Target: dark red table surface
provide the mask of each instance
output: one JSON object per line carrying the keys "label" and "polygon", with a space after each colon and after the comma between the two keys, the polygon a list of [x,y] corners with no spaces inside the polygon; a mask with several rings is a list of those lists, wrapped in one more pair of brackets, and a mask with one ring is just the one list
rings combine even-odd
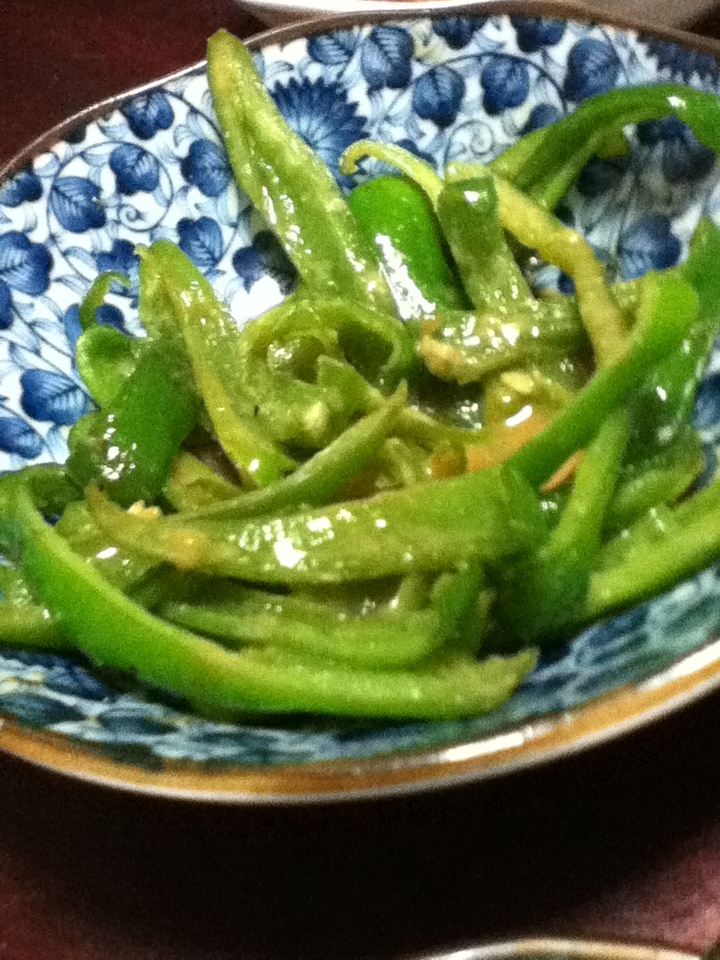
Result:
{"label": "dark red table surface", "polygon": [[[67,780],[0,755],[0,959],[21,960],[185,960],[319,958],[388,958],[523,934],[551,933],[639,940],[698,950],[720,935],[720,694],[674,717],[613,744],[530,773],[446,793],[372,803],[288,809],[212,808],[125,795]],[[124,0],[123,4],[103,0],[0,0],[0,166],[28,141],[81,107],[202,58],[205,38],[220,25],[247,37],[261,27],[227,0]],[[720,36],[720,15],[695,26],[698,31]]]}

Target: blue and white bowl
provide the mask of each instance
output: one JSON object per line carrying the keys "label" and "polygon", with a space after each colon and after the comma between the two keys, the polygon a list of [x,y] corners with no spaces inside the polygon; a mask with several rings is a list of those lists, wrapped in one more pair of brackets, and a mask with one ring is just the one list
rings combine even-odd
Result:
{"label": "blue and white bowl", "polygon": [[[713,567],[649,604],[582,633],[565,649],[543,660],[510,702],[486,717],[459,722],[411,723],[296,721],[235,725],[198,719],[178,706],[128,686],[120,689],[80,660],[5,649],[0,657],[0,747],[61,771],[124,787],[236,803],[325,799],[416,790],[499,774],[614,736],[720,685],[720,567]],[[202,64],[167,80],[102,105],[62,126],[12,164],[0,188],[0,471],[65,458],[68,427],[88,409],[89,400],[73,361],[80,302],[98,272],[118,268],[136,281],[129,290],[117,289],[103,308],[103,322],[128,330],[136,328],[137,244],[170,237],[207,273],[241,322],[278,302],[293,280],[275,241],[232,182]],[[383,19],[352,17],[266,34],[253,42],[258,68],[282,113],[334,170],[344,147],[363,136],[399,143],[442,167],[450,158],[489,161],[524,133],[573,111],[588,96],[614,88],[672,80],[717,93],[720,89],[720,47],[689,37],[669,37],[575,18],[518,15],[516,6],[501,3],[482,8],[482,15],[429,15],[420,11]],[[628,157],[589,163],[565,202],[565,215],[585,234],[614,277],[630,278],[680,262],[702,214],[720,223],[720,178],[714,156],[673,118],[638,127]],[[714,473],[720,428],[720,355],[713,358],[698,399],[696,419],[706,441],[708,477]],[[563,285],[551,268],[541,282]]]}

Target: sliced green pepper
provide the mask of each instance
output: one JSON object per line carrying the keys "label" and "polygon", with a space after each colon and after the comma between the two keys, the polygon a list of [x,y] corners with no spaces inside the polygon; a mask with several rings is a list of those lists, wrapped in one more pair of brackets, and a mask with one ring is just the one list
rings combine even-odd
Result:
{"label": "sliced green pepper", "polygon": [[656,273],[644,288],[644,295],[640,306],[638,323],[629,336],[620,355],[599,370],[589,384],[572,403],[561,411],[544,431],[531,439],[509,461],[534,484],[539,485],[546,481],[560,468],[570,455],[585,445],[612,411],[631,397],[638,385],[660,361],[680,345],[697,317],[698,299],[692,287],[676,275]]}
{"label": "sliced green pepper", "polygon": [[502,466],[446,480],[425,483],[421,498],[415,488],[388,491],[366,500],[347,502],[279,516],[267,516],[243,522],[207,520],[183,526],[157,518],[156,514],[130,515],[115,508],[96,491],[90,491],[91,508],[96,519],[113,541],[148,558],[180,567],[267,584],[307,585],[345,582],[367,578],[369,570],[376,577],[455,568],[460,562],[504,557],[541,542],[546,530],[541,507],[527,484],[517,473]]}
{"label": "sliced green pepper", "polygon": [[449,182],[443,188],[437,200],[437,215],[457,265],[466,290],[475,308],[481,311],[511,312],[516,309],[530,308],[534,298],[508,246],[498,213],[498,194],[491,174],[466,180]]}
{"label": "sliced green pepper", "polygon": [[141,500],[153,502],[161,492],[167,480],[171,464],[182,442],[194,424],[198,414],[198,402],[193,386],[181,375],[182,365],[174,360],[172,349],[165,343],[153,342],[140,352],[133,376],[125,381],[110,407],[82,418],[71,431],[68,470],[71,477],[82,486],[92,483],[100,485],[116,502],[126,506]]}
{"label": "sliced green pepper", "polygon": [[503,370],[531,365],[544,366],[541,360],[548,355],[565,357],[588,346],[587,335],[577,315],[564,303],[550,299],[534,302],[534,309],[518,309],[507,316],[506,307],[482,313],[466,312],[440,313],[435,320],[423,326],[418,354],[434,375],[463,384],[477,382]]}
{"label": "sliced green pepper", "polygon": [[366,462],[378,453],[385,439],[395,424],[405,403],[406,391],[402,390],[377,410],[351,426],[332,443],[300,466],[290,475],[265,488],[240,494],[221,501],[178,514],[170,520],[180,525],[200,519],[237,519],[288,510],[301,505],[314,506],[327,502]]}
{"label": "sliced green pepper", "polygon": [[294,464],[254,422],[252,407],[247,398],[237,390],[237,369],[240,334],[237,326],[215,294],[211,285],[179,248],[166,241],[158,241],[148,250],[143,252],[143,261],[148,261],[148,270],[157,283],[162,279],[168,304],[177,327],[181,332],[197,386],[220,443],[229,457],[240,469],[243,479],[258,486],[264,486],[291,470]]}
{"label": "sliced green pepper", "polygon": [[322,603],[290,595],[274,595],[248,590],[238,599],[226,599],[220,591],[218,597],[204,598],[198,602],[173,602],[162,606],[161,613],[164,618],[197,632],[218,638],[230,646],[273,646],[322,658],[328,661],[368,668],[395,669],[420,663],[440,648],[445,637],[439,614],[429,609],[399,613],[393,611],[361,616],[349,616]]}
{"label": "sliced green pepper", "polygon": [[556,646],[562,638],[562,629],[569,623],[576,622],[585,605],[590,577],[599,550],[603,523],[617,480],[628,431],[626,414],[622,409],[614,412],[602,426],[578,467],[572,491],[558,523],[544,546],[527,558],[522,558],[505,573],[499,599],[499,616],[523,646],[540,641],[546,646]]}
{"label": "sliced green pepper", "polygon": [[181,450],[173,462],[164,495],[168,502],[178,511],[187,511],[206,507],[221,501],[235,499],[239,493],[238,486],[219,475],[216,471],[192,454]]}
{"label": "sliced green pepper", "polygon": [[393,176],[380,176],[353,189],[348,197],[348,203],[362,231],[379,249],[394,285],[401,316],[429,315],[440,309],[460,309],[469,306],[466,295],[453,272],[444,247],[445,243],[432,207],[423,191],[410,179]]}
{"label": "sliced green pepper", "polygon": [[105,582],[99,574],[76,557],[60,536],[37,515],[27,495],[19,491],[15,510],[22,530],[24,566],[33,584],[76,644],[97,662],[134,673],[140,680],[186,697],[198,709],[212,714],[252,710],[305,711],[368,716],[446,718],[474,715],[490,709],[508,697],[536,661],[530,650],[510,659],[491,658],[481,663],[458,658],[416,671],[349,670],[314,660],[303,660],[273,649],[233,652],[150,615]]}
{"label": "sliced green pepper", "polygon": [[617,89],[588,98],[569,116],[520,140],[497,158],[491,166],[494,172],[511,180],[520,189],[528,193],[550,208],[563,196],[586,162],[601,146],[628,125],[674,115],[689,125],[700,142],[716,152],[720,151],[720,106],[716,95],[677,84],[654,85]]}
{"label": "sliced green pepper", "polygon": [[379,267],[377,250],[358,227],[334,177],[322,160],[289,126],[273,102],[254,67],[251,54],[238,39],[221,29],[208,40],[208,78],[229,157],[238,182],[275,232],[298,270],[307,295],[331,298],[341,296],[376,308],[394,316],[394,302]]}
{"label": "sliced green pepper", "polygon": [[97,277],[86,294],[79,308],[79,321],[83,332],[91,329],[96,323],[96,312],[103,304],[114,282],[127,289],[130,287],[130,281],[123,273],[116,271],[107,271]]}
{"label": "sliced green pepper", "polygon": [[140,353],[146,345],[145,340],[132,338],[112,327],[95,325],[86,330],[79,338],[76,345],[76,364],[84,382],[97,404],[102,407],[111,405],[127,379],[135,369]]}

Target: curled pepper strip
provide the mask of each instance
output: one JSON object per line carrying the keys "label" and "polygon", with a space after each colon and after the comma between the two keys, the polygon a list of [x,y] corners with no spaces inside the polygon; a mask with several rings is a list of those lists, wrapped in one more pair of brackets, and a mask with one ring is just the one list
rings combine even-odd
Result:
{"label": "curled pepper strip", "polygon": [[[574,279],[581,316],[593,345],[598,364],[604,364],[619,351],[625,339],[627,326],[624,313],[617,304],[607,283],[605,266],[597,260],[590,246],[580,233],[570,228],[511,184],[495,174],[493,179],[497,194],[500,220],[504,228],[526,247],[536,250],[545,261],[558,267]],[[477,164],[453,163],[445,170],[448,181],[464,181],[479,169]]]}
{"label": "curled pepper strip", "polygon": [[131,284],[129,278],[124,274],[118,271],[106,271],[97,277],[86,294],[79,308],[79,322],[83,331],[89,330],[96,322],[96,310],[103,305],[104,301],[111,289],[113,284],[117,284],[126,289],[130,288]]}
{"label": "curled pepper strip", "polygon": [[289,126],[266,90],[253,64],[251,54],[237,38],[221,30],[208,40],[208,78],[229,158],[239,184],[275,232],[299,271],[307,295],[326,297],[344,296],[394,315],[394,303],[379,266],[377,251],[358,228],[334,177],[322,160]]}
{"label": "curled pepper strip", "polygon": [[688,125],[700,142],[716,152],[720,151],[720,105],[715,94],[701,92],[680,84],[660,84],[653,86],[616,89],[587,99],[572,114],[551,125],[522,138],[490,164],[492,170],[551,209],[572,183],[588,159],[600,149],[603,144],[630,124],[660,119],[673,114]]}
{"label": "curled pepper strip", "polygon": [[244,328],[236,353],[232,374],[238,394],[248,401],[256,419],[276,442],[290,442],[316,450],[336,438],[356,413],[363,409],[365,388],[361,393],[338,382],[338,363],[348,367],[348,376],[356,373],[372,387],[387,393],[411,373],[415,363],[415,340],[409,329],[396,320],[362,305],[336,300],[309,300],[295,295]]}

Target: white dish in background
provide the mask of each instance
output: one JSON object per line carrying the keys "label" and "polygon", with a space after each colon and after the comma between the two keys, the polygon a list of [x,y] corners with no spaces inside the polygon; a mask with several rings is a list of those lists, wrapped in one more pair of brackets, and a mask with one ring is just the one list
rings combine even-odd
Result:
{"label": "white dish in background", "polygon": [[[484,5],[475,0],[382,0],[235,0],[240,6],[270,26],[294,21],[350,12],[367,13],[393,13],[415,15],[421,12],[440,12],[451,9],[475,8],[475,12]],[[687,27],[714,7],[717,0],[668,0],[660,5],[653,0],[599,0],[592,6],[600,19],[616,16],[644,20],[654,26]]]}

